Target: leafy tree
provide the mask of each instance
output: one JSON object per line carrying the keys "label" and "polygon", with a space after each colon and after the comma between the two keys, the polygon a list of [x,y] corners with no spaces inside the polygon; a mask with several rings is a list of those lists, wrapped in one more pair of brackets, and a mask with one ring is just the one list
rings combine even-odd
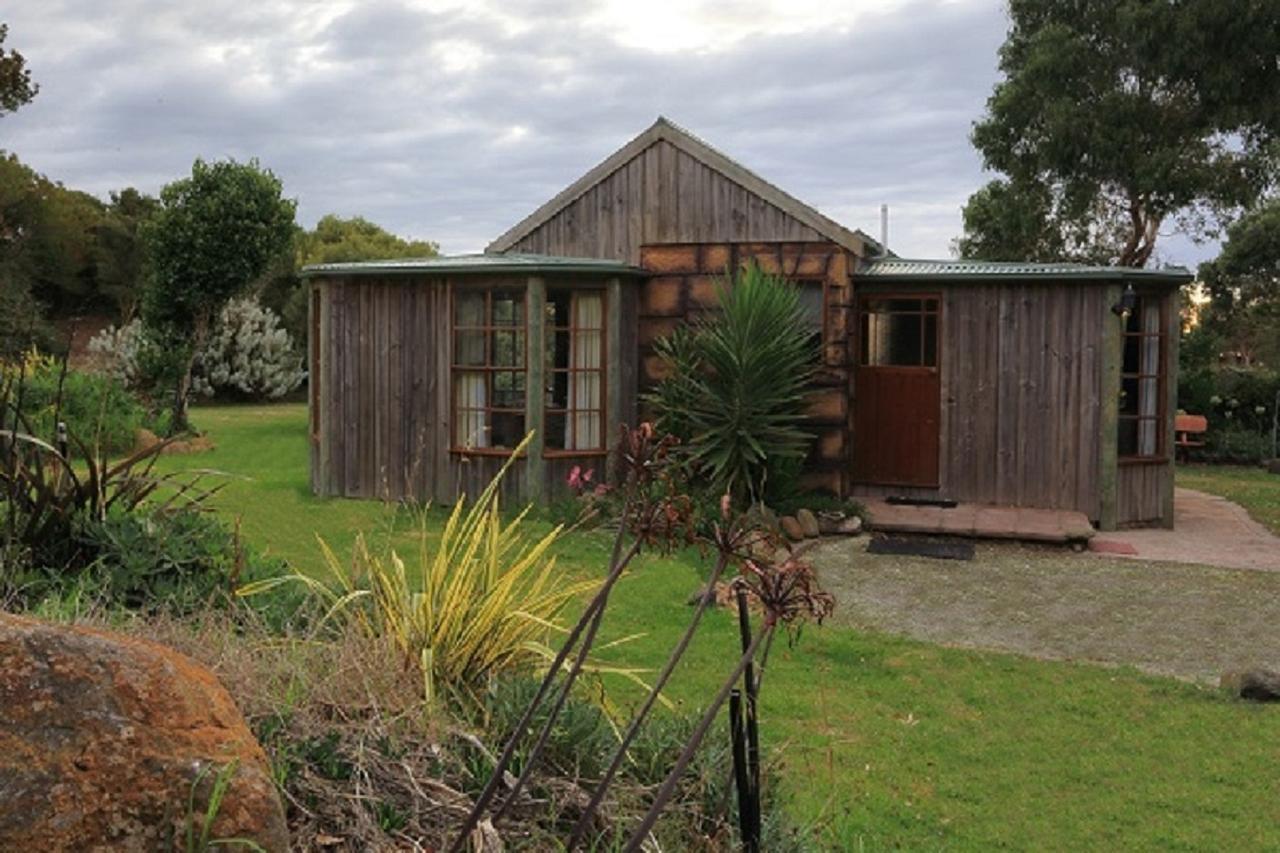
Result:
{"label": "leafy tree", "polygon": [[135,314],[145,267],[145,249],[139,233],[142,226],[159,208],[159,200],[132,188],[110,193],[111,202],[95,229],[95,248],[96,284],[98,294],[111,300],[117,308],[121,322],[127,323]]}
{"label": "leafy tree", "polygon": [[32,100],[38,92],[39,88],[32,80],[24,58],[20,53],[11,49],[6,51],[3,46],[8,33],[8,26],[0,23],[0,116],[15,111]]}
{"label": "leafy tree", "polygon": [[974,127],[973,140],[987,167],[1007,176],[977,191],[965,208],[965,232],[957,247],[965,254],[1047,260],[1082,257],[1141,267],[1152,257],[1160,229],[1173,218],[1193,236],[1206,236],[1237,211],[1253,204],[1275,178],[1280,121],[1280,64],[1275,60],[1280,39],[1279,0],[1190,0],[1170,3],[1147,0],[1009,0],[1011,28],[998,56],[1003,77],[988,101],[987,115]]}
{"label": "leafy tree", "polygon": [[197,158],[191,176],[166,185],[161,192],[159,210],[141,227],[150,260],[150,271],[142,302],[142,319],[152,334],[168,342],[175,362],[172,431],[186,430],[193,357],[206,341],[214,317],[230,299],[246,291],[288,243],[294,231],[295,201],[283,199],[281,181],[254,161],[243,164],[231,160],[209,163]]}
{"label": "leafy tree", "polygon": [[1209,303],[1201,311],[1202,334],[1218,341],[1223,348],[1231,351],[1244,365],[1261,364],[1280,366],[1280,196],[1254,209],[1230,226],[1219,258],[1201,265],[1198,276],[1209,294]]}
{"label": "leafy tree", "polygon": [[351,262],[417,257],[433,257],[439,254],[438,244],[428,241],[404,239],[359,216],[345,219],[332,214],[324,216],[311,231],[297,229],[292,247],[274,261],[256,289],[262,304],[280,314],[285,328],[295,341],[305,341],[307,336],[306,314],[307,294],[300,284],[299,270],[308,264]]}
{"label": "leafy tree", "polygon": [[346,219],[331,214],[323,217],[312,231],[303,233],[297,247],[299,266],[314,264],[436,256],[439,252],[438,244],[428,241],[406,240],[359,216]]}

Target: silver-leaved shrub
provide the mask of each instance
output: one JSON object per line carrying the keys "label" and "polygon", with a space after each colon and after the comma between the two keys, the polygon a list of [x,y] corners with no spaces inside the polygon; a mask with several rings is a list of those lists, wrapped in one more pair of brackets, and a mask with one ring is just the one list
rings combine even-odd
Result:
{"label": "silver-leaved shrub", "polygon": [[[298,388],[306,377],[303,361],[287,331],[281,327],[279,317],[252,297],[232,299],[222,310],[205,344],[195,356],[192,378],[192,392],[208,396],[224,392],[261,399],[279,398]],[[144,387],[148,380],[140,356],[145,345],[145,330],[140,321],[136,320],[119,328],[109,327],[90,341],[88,347],[102,369],[134,388]]]}

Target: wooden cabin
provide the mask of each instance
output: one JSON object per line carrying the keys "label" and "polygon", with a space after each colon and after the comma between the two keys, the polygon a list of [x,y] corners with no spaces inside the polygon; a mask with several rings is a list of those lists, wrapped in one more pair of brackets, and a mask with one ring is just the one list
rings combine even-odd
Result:
{"label": "wooden cabin", "polygon": [[1099,527],[1172,524],[1174,410],[1178,335],[1178,287],[1191,279],[1183,269],[1140,270],[1072,265],[898,259],[865,234],[836,223],[664,119],[659,121],[501,236],[481,256],[310,267],[312,486],[321,495],[453,500],[482,486],[526,429],[544,425],[507,487],[514,497],[537,499],[560,489],[573,465],[604,471],[614,425],[637,417],[639,394],[662,376],[652,343],[699,312],[714,309],[716,280],[750,260],[794,283],[823,343],[823,363],[806,407],[814,442],[804,475],[808,486],[841,495],[935,498],[982,504],[1079,511]]}

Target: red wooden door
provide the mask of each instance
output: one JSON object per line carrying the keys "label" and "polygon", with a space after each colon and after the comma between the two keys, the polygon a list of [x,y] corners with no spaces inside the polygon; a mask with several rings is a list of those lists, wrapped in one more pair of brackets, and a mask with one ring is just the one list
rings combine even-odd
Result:
{"label": "red wooden door", "polygon": [[859,301],[859,358],[855,374],[853,475],[856,481],[871,484],[929,487],[939,486],[940,424],[940,373],[938,364],[940,301],[936,296],[863,296]]}

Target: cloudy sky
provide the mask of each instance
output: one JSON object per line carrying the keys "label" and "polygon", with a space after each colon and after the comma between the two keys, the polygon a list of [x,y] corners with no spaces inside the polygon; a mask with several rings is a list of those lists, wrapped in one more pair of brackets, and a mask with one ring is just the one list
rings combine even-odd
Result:
{"label": "cloudy sky", "polygon": [[[850,227],[878,234],[880,203],[891,205],[891,247],[903,256],[946,257],[960,228],[959,208],[985,177],[967,137],[996,79],[996,51],[1008,26],[999,0],[724,0],[708,2],[665,0],[480,0],[200,0],[11,0],[0,17],[11,25],[7,46],[23,52],[41,90],[35,102],[0,120],[0,146],[65,185],[101,194],[130,184],[151,193],[188,170],[193,158],[256,157],[280,176],[307,226],[326,213],[365,216],[403,235],[434,240],[448,253],[476,251],[663,114],[786,190]],[[1174,237],[1164,242],[1163,260],[1192,264],[1213,251]]]}

